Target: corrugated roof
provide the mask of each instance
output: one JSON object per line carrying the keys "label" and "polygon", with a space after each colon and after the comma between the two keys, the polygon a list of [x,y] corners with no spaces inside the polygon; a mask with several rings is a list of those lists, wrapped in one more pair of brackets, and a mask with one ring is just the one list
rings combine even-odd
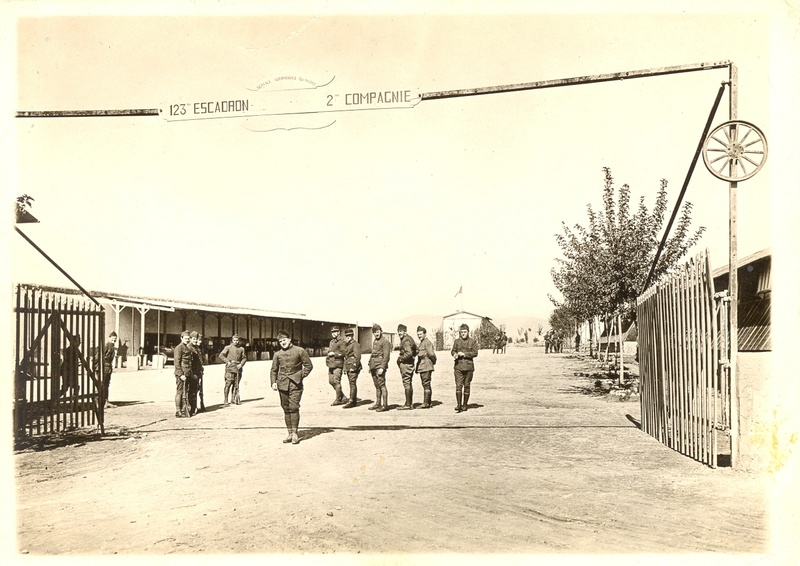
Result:
{"label": "corrugated roof", "polygon": [[771,298],[765,298],[741,303],[740,302],[738,316],[739,320],[738,337],[738,351],[771,351]]}

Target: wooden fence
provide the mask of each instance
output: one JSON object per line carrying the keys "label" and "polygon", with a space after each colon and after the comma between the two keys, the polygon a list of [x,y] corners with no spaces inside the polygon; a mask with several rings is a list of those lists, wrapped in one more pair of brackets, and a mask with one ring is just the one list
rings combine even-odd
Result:
{"label": "wooden fence", "polygon": [[101,359],[104,331],[104,310],[92,302],[55,293],[44,293],[37,289],[17,285],[15,311],[16,326],[15,343],[15,379],[14,426],[16,439],[96,425],[103,431],[103,396],[102,379],[103,365]]}
{"label": "wooden fence", "polygon": [[642,429],[669,447],[713,467],[717,467],[719,446],[717,436],[720,431],[730,432],[730,397],[728,308],[730,304],[726,297],[715,297],[707,250],[689,262],[676,272],[648,289],[637,299],[637,312],[641,391]]}

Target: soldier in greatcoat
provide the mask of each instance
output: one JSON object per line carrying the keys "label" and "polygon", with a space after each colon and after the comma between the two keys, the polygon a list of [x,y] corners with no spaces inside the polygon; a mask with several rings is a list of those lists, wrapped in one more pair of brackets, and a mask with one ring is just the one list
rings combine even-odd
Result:
{"label": "soldier in greatcoat", "polygon": [[303,381],[313,369],[312,363],[307,353],[303,348],[293,345],[288,332],[282,330],[278,334],[278,340],[281,349],[275,353],[272,362],[270,377],[272,389],[279,392],[281,406],[284,412],[288,434],[283,443],[299,444],[298,430],[300,418],[299,410],[303,389]]}
{"label": "soldier in greatcoat", "polygon": [[422,383],[424,398],[423,402],[420,408],[427,409],[431,408],[432,392],[431,382],[432,380],[432,373],[437,360],[434,347],[432,343],[427,337],[427,330],[423,327],[418,325],[417,334],[419,340],[416,371],[419,375]]}
{"label": "soldier in greatcoat", "polygon": [[386,384],[386,373],[389,363],[392,346],[391,342],[383,335],[381,326],[377,324],[373,324],[372,331],[374,339],[368,365],[372,377],[376,392],[376,403],[367,409],[381,412],[388,411],[388,392]]}
{"label": "soldier in greatcoat", "polygon": [[345,329],[345,336],[344,371],[348,378],[350,389],[350,395],[349,402],[346,403],[343,408],[352,408],[357,406],[357,379],[362,368],[361,359],[361,349],[360,345],[354,338],[354,332],[352,328]]}
{"label": "soldier in greatcoat", "polygon": [[335,399],[331,405],[336,406],[348,403],[349,399],[344,395],[341,386],[341,379],[344,365],[345,347],[345,342],[340,336],[340,330],[338,326],[331,327],[331,334],[332,338],[329,344],[329,350],[326,359],[326,364],[328,368],[328,374],[329,382],[335,392]]}
{"label": "soldier in greatcoat", "polygon": [[409,410],[413,408],[413,389],[412,380],[414,372],[414,365],[417,352],[417,346],[412,337],[407,334],[407,327],[403,324],[399,324],[397,329],[400,340],[400,346],[398,354],[397,363],[400,373],[405,394],[405,404],[398,408],[400,410]]}
{"label": "soldier in greatcoat", "polygon": [[[204,370],[202,360],[201,345],[200,347],[201,335],[197,332],[193,330],[190,334],[190,344],[193,354],[192,360],[193,372],[193,377],[188,382],[188,390],[190,413],[193,417],[198,411],[198,395],[201,391],[203,374]],[[202,395],[200,398],[202,404]]]}
{"label": "soldier in greatcoat", "polygon": [[471,389],[471,382],[473,378],[474,370],[474,364],[473,359],[478,356],[478,344],[476,340],[469,336],[469,328],[467,324],[462,324],[459,329],[459,336],[454,341],[451,351],[454,361],[454,374],[455,380],[457,405],[454,411],[459,412],[466,411]]}

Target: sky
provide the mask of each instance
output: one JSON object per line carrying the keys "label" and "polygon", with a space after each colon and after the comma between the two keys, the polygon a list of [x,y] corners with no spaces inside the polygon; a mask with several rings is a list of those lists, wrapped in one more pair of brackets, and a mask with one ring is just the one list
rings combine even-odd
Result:
{"label": "sky", "polygon": [[[776,70],[781,69],[786,46],[776,41],[775,25],[788,15],[789,4],[741,2],[698,11],[678,3],[657,12],[632,11],[628,3],[556,12],[535,3],[472,4],[470,10],[425,13],[414,3],[393,12],[358,10],[344,4],[309,2],[303,8],[257,9],[248,4],[204,5],[206,15],[190,15],[145,4],[121,15],[98,3],[81,12],[67,2],[49,10],[20,7],[5,23],[14,31],[11,110],[170,108],[171,104],[247,98],[268,108],[278,89],[317,88],[298,93],[301,115],[170,121],[157,116],[88,118],[19,118],[10,121],[8,201],[24,192],[36,198],[31,212],[41,221],[21,228],[85,288],[125,294],[301,313],[317,318],[369,323],[417,314],[444,315],[462,309],[494,318],[525,315],[546,318],[553,307],[547,294],[558,296],[549,273],[560,253],[555,237],[565,224],[586,224],[586,205],[600,209],[605,166],[651,208],[661,179],[668,179],[671,210],[686,175],[725,69],[590,85],[420,102],[412,107],[322,113],[328,93],[338,102],[350,93],[409,89],[415,94],[730,60],[739,70],[738,116],[772,135],[786,118],[776,107]],[[797,181],[771,156],[760,173],[739,185],[737,213],[739,257],[772,246],[781,229],[772,192]],[[714,268],[728,264],[728,184],[712,176],[699,161],[685,198],[694,205],[693,225],[708,228],[697,249],[709,248]],[[12,281],[72,285],[17,235],[7,243]],[[714,121],[715,127],[729,118],[727,92]]]}

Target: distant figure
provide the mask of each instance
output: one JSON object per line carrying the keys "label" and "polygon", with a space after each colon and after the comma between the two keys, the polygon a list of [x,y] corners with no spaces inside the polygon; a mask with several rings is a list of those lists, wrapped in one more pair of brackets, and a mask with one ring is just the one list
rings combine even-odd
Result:
{"label": "distant figure", "polygon": [[341,386],[341,379],[344,365],[345,349],[345,341],[341,339],[339,326],[333,326],[330,331],[332,337],[329,344],[329,350],[326,359],[326,364],[328,368],[328,379],[335,392],[335,398],[331,405],[336,406],[349,403],[349,399],[344,395]]}
{"label": "distant figure", "polygon": [[382,328],[377,324],[373,324],[372,331],[374,339],[368,365],[372,377],[376,392],[376,403],[367,409],[382,412],[388,411],[388,391],[386,385],[386,371],[388,368],[392,346],[388,339],[382,333]]}
{"label": "distant figure", "polygon": [[575,351],[576,353],[580,351],[581,337],[579,333],[580,332],[576,332],[575,339],[574,337]]}
{"label": "distant figure", "polygon": [[497,334],[494,340],[493,344],[493,348],[492,352],[493,354],[498,353],[501,347],[501,334]]}
{"label": "distant figure", "polygon": [[548,330],[545,334],[544,336],[545,348],[545,354],[551,353],[550,352],[552,344],[552,331]]}
{"label": "distant figure", "polygon": [[474,372],[474,364],[473,360],[478,354],[478,346],[477,341],[473,338],[469,337],[469,328],[467,324],[462,324],[459,329],[459,337],[455,339],[451,351],[454,361],[454,373],[456,389],[456,395],[457,405],[454,410],[458,412],[466,411],[470,393],[470,387]]}
{"label": "distant figure", "polygon": [[431,382],[432,373],[437,360],[434,347],[432,343],[427,337],[427,332],[424,327],[418,326],[417,331],[417,335],[419,339],[417,363],[416,371],[420,376],[423,388],[424,399],[420,408],[427,409],[431,408],[432,392]]}
{"label": "distant figure", "polygon": [[414,372],[414,367],[417,350],[417,346],[412,337],[407,334],[407,325],[399,324],[397,329],[400,340],[400,347],[397,360],[397,364],[400,372],[405,394],[405,403],[397,410],[409,410],[413,409],[413,387],[412,380]]}
{"label": "distant figure", "polygon": [[122,344],[117,348],[116,356],[119,361],[119,365],[118,367],[122,368],[126,368],[127,364],[128,340],[124,339]]}
{"label": "distant figure", "polygon": [[[193,356],[192,360],[193,366],[193,379],[188,390],[190,413],[193,416],[200,412],[205,411],[203,395],[203,376],[204,370],[201,343],[202,345],[202,335],[195,331],[190,332],[190,345],[193,351]],[[200,399],[200,408],[198,408],[198,394]]]}
{"label": "distant figure", "polygon": [[62,381],[59,397],[65,396],[68,390],[72,390],[73,397],[77,397],[80,393],[79,374],[79,369],[82,364],[80,351],[81,341],[81,335],[77,334],[71,337],[70,343],[65,349],[63,353],[63,359],[59,367],[59,371]]}
{"label": "distant figure", "polygon": [[361,348],[359,343],[354,340],[354,332],[352,328],[345,329],[345,345],[344,372],[346,372],[350,388],[350,398],[343,408],[352,408],[357,406],[357,382],[358,376],[362,368],[361,359]]}
{"label": "distant figure", "polygon": [[501,353],[505,354],[508,342],[508,338],[505,332],[502,332],[501,341]]}
{"label": "distant figure", "polygon": [[225,363],[225,372],[224,405],[229,405],[228,399],[231,392],[233,396],[231,400],[236,406],[240,404],[239,386],[242,374],[242,369],[246,362],[246,358],[245,349],[240,346],[240,337],[235,333],[231,340],[231,344],[227,345],[222,351],[219,356],[221,360]]}
{"label": "distant figure", "polygon": [[306,351],[302,348],[292,344],[288,332],[281,330],[278,334],[278,340],[281,350],[277,351],[273,359],[270,374],[271,388],[279,392],[281,407],[283,408],[288,435],[282,442],[295,445],[299,443],[298,431],[300,418],[299,410],[303,391],[303,379],[309,375],[313,368],[312,363]]}

